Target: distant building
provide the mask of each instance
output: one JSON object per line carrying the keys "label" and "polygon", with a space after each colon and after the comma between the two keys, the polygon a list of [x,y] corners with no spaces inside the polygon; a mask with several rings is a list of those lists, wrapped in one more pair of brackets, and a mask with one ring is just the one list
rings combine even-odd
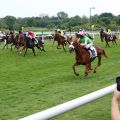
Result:
{"label": "distant building", "polygon": [[42,13],[43,14],[39,14],[39,17],[41,17],[50,16],[47,14]]}

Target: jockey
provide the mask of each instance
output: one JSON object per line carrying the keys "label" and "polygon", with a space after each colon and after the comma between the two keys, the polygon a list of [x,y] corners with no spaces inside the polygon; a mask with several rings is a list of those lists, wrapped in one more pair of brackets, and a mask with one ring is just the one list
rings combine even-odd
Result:
{"label": "jockey", "polygon": [[60,36],[61,34],[61,30],[59,29],[57,29],[57,32]]}
{"label": "jockey", "polygon": [[80,31],[78,34],[80,38],[78,40],[80,44],[81,45],[88,50],[90,50],[92,54],[92,58],[97,56],[97,54],[96,50],[93,46],[93,43],[92,38],[91,40],[88,36],[87,37],[83,31]]}
{"label": "jockey", "polygon": [[87,33],[84,29],[80,29],[79,32],[83,31],[85,36],[86,36],[92,40],[94,41],[94,38],[90,36],[88,32]]}
{"label": "jockey", "polygon": [[26,35],[28,37],[31,39],[32,39],[32,41],[36,44],[38,44],[38,40],[35,38],[36,36],[35,32],[29,31],[28,31]]}
{"label": "jockey", "polygon": [[67,41],[67,36],[65,31],[63,32],[64,40]]}
{"label": "jockey", "polygon": [[21,39],[23,35],[22,31],[19,31],[18,38],[18,43],[22,42],[21,41]]}
{"label": "jockey", "polygon": [[59,34],[63,40],[64,39],[66,42],[66,38],[63,36],[65,35],[63,31],[62,30],[63,33],[61,35],[61,30],[59,29],[57,29],[57,34]]}
{"label": "jockey", "polygon": [[111,41],[113,38],[113,37],[111,29],[106,29],[106,32],[109,36]]}
{"label": "jockey", "polygon": [[44,44],[44,35],[42,31],[42,37],[41,35],[42,39],[42,44]]}

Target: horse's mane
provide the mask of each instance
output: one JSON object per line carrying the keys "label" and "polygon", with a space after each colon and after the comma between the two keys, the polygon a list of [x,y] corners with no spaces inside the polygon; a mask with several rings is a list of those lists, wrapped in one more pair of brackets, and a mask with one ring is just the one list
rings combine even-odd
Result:
{"label": "horse's mane", "polygon": [[74,37],[73,42],[77,42],[78,41],[76,37],[75,39]]}

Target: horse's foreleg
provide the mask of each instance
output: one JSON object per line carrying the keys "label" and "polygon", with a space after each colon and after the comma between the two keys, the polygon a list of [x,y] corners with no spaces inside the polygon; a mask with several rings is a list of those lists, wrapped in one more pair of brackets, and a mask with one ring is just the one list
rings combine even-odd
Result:
{"label": "horse's foreleg", "polygon": [[25,44],[22,49],[22,51],[25,50],[26,46]]}
{"label": "horse's foreleg", "polygon": [[4,49],[5,48],[7,44],[7,40],[5,38],[4,43],[4,45],[2,49]]}
{"label": "horse's foreleg", "polygon": [[107,46],[110,47],[108,42],[106,40],[106,48]]}
{"label": "horse's foreleg", "polygon": [[28,48],[25,49],[24,58],[25,56],[27,52],[27,50]]}
{"label": "horse's foreleg", "polygon": [[103,42],[103,38],[104,37],[100,36],[101,42]]}
{"label": "horse's foreleg", "polygon": [[12,46],[15,44],[11,44],[11,52],[12,50]]}
{"label": "horse's foreleg", "polygon": [[91,63],[90,63],[86,65],[85,68],[85,75],[86,77],[91,70],[92,70],[91,67]]}
{"label": "horse's foreleg", "polygon": [[62,49],[58,47],[61,45],[60,44],[58,42],[57,49]]}
{"label": "horse's foreleg", "polygon": [[46,52],[44,48],[44,46],[42,46],[42,51]]}
{"label": "horse's foreleg", "polygon": [[40,50],[41,53],[42,51],[42,50],[39,44],[34,45]]}
{"label": "horse's foreleg", "polygon": [[18,53],[20,49],[20,46],[19,45],[15,45],[15,46],[17,50]]}
{"label": "horse's foreleg", "polygon": [[101,56],[98,56],[98,62],[96,67],[95,67],[93,72],[96,73],[96,69],[101,65]]}
{"label": "horse's foreleg", "polygon": [[35,57],[35,50],[33,46],[32,50],[34,54]]}
{"label": "horse's foreleg", "polygon": [[66,53],[66,50],[63,44],[63,48]]}
{"label": "horse's foreleg", "polygon": [[77,74],[76,71],[75,67],[79,65],[76,63],[72,66],[72,67],[75,75],[78,76],[79,76],[78,72]]}
{"label": "horse's foreleg", "polygon": [[6,46],[6,44],[5,44],[2,49],[4,49]]}

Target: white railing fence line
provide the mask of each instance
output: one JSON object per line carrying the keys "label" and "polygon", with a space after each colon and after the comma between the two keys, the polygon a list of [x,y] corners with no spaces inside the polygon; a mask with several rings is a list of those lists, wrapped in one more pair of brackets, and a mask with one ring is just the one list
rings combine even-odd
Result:
{"label": "white railing fence line", "polygon": [[112,85],[107,87],[96,91],[91,93],[78,98],[72,100],[62,104],[56,106],[40,112],[34,114],[23,118],[21,119],[18,120],[46,120],[58,115],[71,110],[77,107],[85,104],[91,101],[95,100],[108,94],[113,92],[116,87],[116,84],[114,84]]}

